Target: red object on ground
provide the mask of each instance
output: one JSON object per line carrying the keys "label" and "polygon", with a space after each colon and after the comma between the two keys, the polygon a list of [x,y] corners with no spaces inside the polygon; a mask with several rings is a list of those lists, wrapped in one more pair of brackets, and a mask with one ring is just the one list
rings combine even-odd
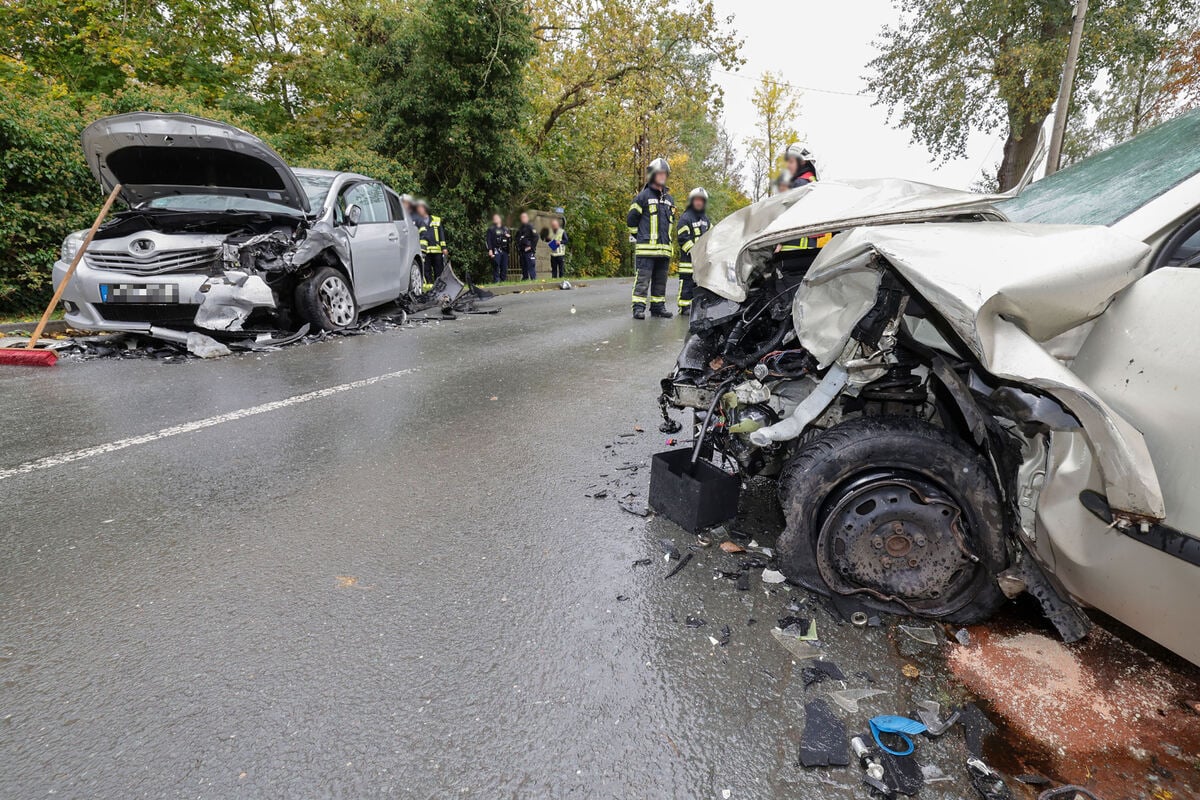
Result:
{"label": "red object on ground", "polygon": [[56,365],[57,357],[55,351],[21,348],[0,348],[0,365],[27,366],[42,366],[47,367]]}

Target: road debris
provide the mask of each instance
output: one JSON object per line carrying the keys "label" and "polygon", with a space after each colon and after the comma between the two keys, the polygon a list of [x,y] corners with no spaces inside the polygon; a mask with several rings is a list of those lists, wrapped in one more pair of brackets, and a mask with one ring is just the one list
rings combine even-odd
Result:
{"label": "road debris", "polygon": [[979,758],[972,756],[967,759],[966,764],[973,786],[985,800],[1013,800],[1013,793],[1004,782],[1001,776]]}
{"label": "road debris", "polygon": [[886,693],[883,689],[847,689],[828,693],[830,698],[840,707],[849,713],[859,713],[859,703],[863,700]]}
{"label": "road debris", "polygon": [[728,554],[736,554],[745,553],[746,549],[737,543],[730,540],[726,540],[721,542],[719,546],[722,551]]}
{"label": "road debris", "polygon": [[782,572],[772,569],[764,569],[761,576],[762,582],[769,584],[776,584],[783,583],[786,579]]}
{"label": "road debris", "polygon": [[850,762],[848,752],[846,727],[836,716],[826,702],[818,698],[807,700],[805,707],[805,726],[801,737],[799,749],[799,761],[804,767],[847,766]]}
{"label": "road debris", "polygon": [[665,574],[664,579],[668,579],[672,577],[682,570],[693,558],[693,554],[690,552],[684,554],[677,564],[669,571]]}
{"label": "road debris", "polygon": [[918,679],[921,675],[920,669],[913,664],[907,663],[902,666],[901,671],[906,678],[913,679]]}
{"label": "road debris", "polygon": [[[893,715],[881,715],[873,717],[869,720],[869,728],[876,744],[885,752],[895,756],[909,756],[915,751],[915,745],[911,736],[925,732],[926,726],[921,722],[904,717]],[[899,738],[904,744],[904,749],[894,750],[882,740],[884,735],[894,736]]]}
{"label": "road debris", "polygon": [[937,645],[941,640],[936,631],[930,627],[902,625],[902,624],[897,627],[908,636],[914,640],[926,644],[933,645]]}

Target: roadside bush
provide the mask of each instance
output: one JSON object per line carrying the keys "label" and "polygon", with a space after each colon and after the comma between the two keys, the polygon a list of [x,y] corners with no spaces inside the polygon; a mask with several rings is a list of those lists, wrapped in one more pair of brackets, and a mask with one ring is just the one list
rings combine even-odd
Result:
{"label": "roadside bush", "polygon": [[31,311],[49,299],[50,271],[66,233],[89,226],[101,200],[99,188],[85,164],[78,138],[84,122],[62,91],[33,77],[5,75],[0,84],[0,315]]}

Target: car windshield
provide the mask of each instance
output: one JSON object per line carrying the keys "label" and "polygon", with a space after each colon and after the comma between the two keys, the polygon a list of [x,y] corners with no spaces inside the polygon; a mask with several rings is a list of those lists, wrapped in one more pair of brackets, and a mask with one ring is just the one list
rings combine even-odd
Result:
{"label": "car windshield", "polygon": [[997,203],[997,208],[1010,220],[1017,222],[1112,225],[1147,203],[1200,171],[1200,109],[1156,127],[1132,139],[1070,166],[1031,185],[1015,198]]}
{"label": "car windshield", "polygon": [[308,198],[310,208],[314,213],[319,212],[324,205],[326,197],[333,183],[333,176],[304,174],[297,174],[298,179]]}

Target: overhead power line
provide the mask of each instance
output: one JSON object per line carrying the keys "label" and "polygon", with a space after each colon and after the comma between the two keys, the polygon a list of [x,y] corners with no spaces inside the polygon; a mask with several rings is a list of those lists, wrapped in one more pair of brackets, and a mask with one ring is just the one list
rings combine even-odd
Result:
{"label": "overhead power line", "polygon": [[[835,95],[858,97],[863,96],[858,92],[854,92],[819,88],[778,81],[770,78],[766,78],[767,82],[795,90]],[[750,81],[756,83],[760,83],[765,76],[757,78],[747,75],[719,70],[713,70],[715,73],[741,79]]]}

